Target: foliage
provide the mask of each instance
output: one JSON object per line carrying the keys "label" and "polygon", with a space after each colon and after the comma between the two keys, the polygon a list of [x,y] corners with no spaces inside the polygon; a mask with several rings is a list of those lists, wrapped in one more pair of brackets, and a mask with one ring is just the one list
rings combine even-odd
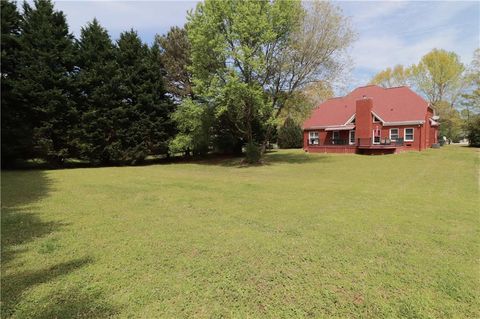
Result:
{"label": "foliage", "polygon": [[426,96],[429,102],[435,107],[438,102],[447,101],[454,104],[464,84],[462,76],[465,68],[461,62],[459,57],[456,53],[438,49],[434,49],[423,57],[418,64],[411,67],[412,81],[414,88]]}
{"label": "foliage", "polygon": [[119,84],[118,91],[119,103],[111,113],[114,129],[111,133],[111,140],[107,148],[110,157],[113,162],[128,163],[136,163],[143,160],[149,154],[167,154],[169,141],[175,133],[170,117],[174,107],[167,97],[162,76],[162,67],[159,46],[154,46],[150,49],[141,40],[136,32],[132,30],[121,34],[117,42],[116,59],[119,68],[115,80]]}
{"label": "foliage", "polygon": [[207,1],[198,5],[195,11],[191,14],[187,25],[188,35],[191,45],[192,72],[195,94],[213,106],[216,120],[229,121],[232,134],[248,143],[264,143],[269,140],[276,121],[289,100],[292,108],[294,104],[290,101],[297,99],[300,91],[309,83],[334,79],[342,69],[342,54],[352,41],[354,37],[347,20],[342,16],[339,9],[327,3],[306,4],[306,9],[297,1],[230,1]]}
{"label": "foliage", "polygon": [[[351,62],[345,52],[355,39],[356,35],[352,29],[348,18],[343,16],[341,9],[328,2],[319,1],[303,2],[302,12],[296,16],[298,21],[293,20],[290,32],[285,35],[289,38],[286,44],[277,45],[270,51],[272,64],[268,69],[269,81],[265,81],[275,110],[266,135],[266,141],[270,138],[270,133],[279,120],[286,114],[291,114],[296,105],[300,106],[298,114],[305,114],[305,103],[296,103],[296,101],[308,102],[312,96],[308,93],[308,89],[321,83],[323,93],[321,98],[328,96],[333,84],[341,80],[343,74]],[[308,111],[314,106],[316,101],[313,102]],[[290,109],[285,113],[284,108]]]}
{"label": "foliage", "polygon": [[311,106],[311,108],[317,107],[320,104],[330,98],[334,97],[334,92],[332,86],[328,82],[322,81],[318,81],[309,84],[302,90],[302,94],[303,94],[308,102]]}
{"label": "foliage", "polygon": [[303,132],[300,126],[291,118],[287,118],[282,126],[279,130],[278,135],[278,146],[285,149],[288,148],[301,148],[303,144]]}
{"label": "foliage", "polygon": [[18,56],[17,65],[18,78],[14,87],[20,99],[21,107],[28,110],[29,114],[25,121],[31,121],[30,124],[33,129],[33,145],[35,154],[53,163],[61,164],[69,152],[71,145],[70,128],[78,119],[73,98],[73,84],[72,77],[74,73],[75,51],[73,37],[69,32],[64,14],[60,11],[55,11],[52,2],[48,0],[34,1],[34,8],[25,2],[23,6],[23,15],[20,40],[21,49]]}
{"label": "foliage", "polygon": [[282,150],[265,153],[263,160],[269,165],[244,166],[239,159],[203,161],[179,164],[86,169],[2,171],[2,318],[157,318],[159,314],[174,318],[365,318],[401,318],[403,314],[415,313],[417,318],[479,318],[478,251],[480,240],[478,233],[478,150],[450,145],[443,148],[388,156],[338,156],[334,154],[306,154],[300,150]]}
{"label": "foliage", "polygon": [[64,14],[55,10],[51,0],[38,0],[31,3],[24,3],[22,16],[17,11],[15,3],[2,0],[2,165],[8,165],[19,159],[42,158],[55,165],[62,165],[67,156],[88,160],[91,164],[133,163],[141,162],[147,155],[167,155],[169,142],[176,132],[171,117],[173,105],[163,83],[164,70],[162,53],[157,43],[150,47],[142,43],[135,31],[121,33],[117,47],[112,43],[108,33],[95,19],[82,29],[79,41],[75,42],[73,36],[69,33]]}
{"label": "foliage", "polygon": [[195,101],[187,98],[182,103],[175,111],[172,116],[172,118],[177,125],[178,133],[170,143],[169,147],[171,153],[177,153],[184,152],[188,154],[192,152],[196,155],[206,154],[208,152],[211,142],[209,128],[210,130],[211,115],[207,108]]}
{"label": "foliage", "polygon": [[467,71],[467,91],[462,94],[461,108],[466,112],[465,117],[467,122],[469,122],[471,115],[480,114],[480,49],[477,49],[474,53],[474,57],[472,62]]}
{"label": "foliage", "polygon": [[[95,19],[84,27],[77,43],[69,31],[63,13],[55,10],[51,0],[39,0],[24,4],[23,15],[18,14],[15,3],[2,1],[2,133],[3,163],[38,157],[60,166],[68,156],[78,158],[94,164],[139,163],[148,155],[168,155],[169,150],[199,153],[210,151],[238,153],[246,143],[262,144],[263,150],[286,115],[299,120],[306,117],[312,107],[307,103],[313,95],[303,90],[320,82],[329,89],[345,66],[345,50],[354,38],[347,19],[342,16],[340,9],[328,3],[308,3],[303,6],[300,1],[248,1],[230,0],[222,2],[210,0],[199,4],[184,28],[172,27],[166,35],[158,36],[151,48],[144,44],[133,30],[122,33],[117,43],[113,44],[107,32]],[[181,121],[189,122],[187,116],[192,103],[203,109],[196,128],[180,129],[175,139],[176,125],[185,128]],[[174,108],[184,102],[186,106],[173,116]]]}
{"label": "foliage", "polygon": [[118,89],[119,85],[117,79],[118,66],[115,60],[115,48],[106,30],[95,19],[82,29],[78,45],[79,49],[77,64],[80,70],[76,78],[77,92],[77,107],[81,115],[75,136],[76,149],[78,149],[79,157],[88,159],[94,164],[107,164],[111,159],[108,149],[113,140],[114,122],[112,111],[119,103]]}
{"label": "foliage", "polygon": [[2,149],[1,154],[2,166],[7,166],[19,158],[27,158],[31,155],[32,143],[31,137],[32,131],[29,108],[24,103],[21,103],[21,98],[15,90],[16,82],[18,79],[18,63],[17,58],[19,53],[20,47],[19,39],[20,35],[21,17],[14,2],[8,1],[0,1],[1,25],[1,102],[2,108],[1,121]]}
{"label": "foliage", "polygon": [[232,124],[235,134],[250,143],[256,140],[254,129],[254,122],[265,122],[270,116],[272,108],[265,93],[263,85],[267,79],[267,56],[271,47],[285,41],[299,8],[299,2],[231,1],[222,2],[216,1],[207,1],[198,5],[196,10],[189,18],[189,22],[187,27],[192,48],[192,71],[196,93],[215,107],[215,117],[225,116]]}
{"label": "foliage", "polygon": [[467,138],[469,141],[469,145],[472,146],[476,147],[480,147],[480,115],[477,115],[469,121],[467,125]]}
{"label": "foliage", "polygon": [[393,68],[388,68],[381,71],[374,76],[370,83],[371,84],[375,84],[387,88],[395,87],[400,86],[404,86],[408,85],[410,80],[412,71],[410,68],[406,68],[402,65],[397,65]]}
{"label": "foliage", "polygon": [[245,162],[250,164],[254,164],[259,162],[261,160],[262,154],[261,150],[259,146],[259,145],[254,142],[251,142],[246,144],[245,149]]}
{"label": "foliage", "polygon": [[192,91],[191,74],[187,67],[191,64],[190,53],[190,44],[188,39],[187,32],[184,28],[174,27],[171,28],[166,35],[160,36],[157,35],[154,42],[160,47],[162,62],[165,68],[165,79],[168,92],[174,96],[178,101],[188,97],[192,97]]}
{"label": "foliage", "polygon": [[463,126],[462,128],[463,123],[460,114],[460,112],[447,102],[441,101],[436,104],[435,112],[439,116],[440,120],[439,135],[441,136],[445,136],[450,139],[454,142],[457,142],[464,137]]}
{"label": "foliage", "polygon": [[464,67],[456,53],[435,49],[424,55],[419,63],[408,68],[398,65],[393,69],[388,68],[375,75],[371,83],[386,87],[410,84],[414,90],[426,98],[434,109],[436,114],[440,117],[440,135],[445,136],[456,142],[465,136],[471,117],[480,112],[480,49],[476,50],[472,64],[468,67]]}

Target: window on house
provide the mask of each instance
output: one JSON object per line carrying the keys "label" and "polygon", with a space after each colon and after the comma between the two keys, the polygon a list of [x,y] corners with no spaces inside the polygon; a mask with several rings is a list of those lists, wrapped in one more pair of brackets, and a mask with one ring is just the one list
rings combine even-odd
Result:
{"label": "window on house", "polygon": [[380,129],[374,129],[373,132],[373,144],[380,144],[381,138],[381,134]]}
{"label": "window on house", "polygon": [[319,133],[317,132],[309,132],[309,144],[312,145],[318,145],[319,143]]}
{"label": "window on house", "polygon": [[390,140],[395,141],[399,138],[399,129],[397,128],[393,128],[391,129],[390,130]]}
{"label": "window on house", "polygon": [[412,128],[405,128],[404,133],[404,141],[414,141],[414,129]]}
{"label": "window on house", "polygon": [[350,130],[349,133],[349,143],[350,145],[355,144],[355,132],[354,130]]}
{"label": "window on house", "polygon": [[338,144],[340,143],[339,138],[339,131],[333,131],[332,134],[332,144]]}

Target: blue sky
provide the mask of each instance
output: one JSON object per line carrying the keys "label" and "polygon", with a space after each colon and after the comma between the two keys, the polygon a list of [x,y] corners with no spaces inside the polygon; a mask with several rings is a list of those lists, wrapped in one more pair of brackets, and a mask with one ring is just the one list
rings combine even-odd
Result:
{"label": "blue sky", "polygon": [[[409,65],[418,62],[422,56],[434,48],[441,48],[458,53],[464,63],[470,63],[474,49],[480,47],[480,2],[476,1],[465,2],[459,1],[415,2],[393,1],[335,1],[334,4],[340,7],[346,16],[350,17],[353,28],[358,32],[358,38],[350,50],[350,54],[354,63],[354,68],[350,76],[350,87],[366,84],[375,73],[387,67],[399,64]],[[117,38],[120,32],[132,28],[136,30],[145,42],[151,43],[155,35],[166,33],[172,25],[183,25],[186,21],[186,11],[195,8],[196,1],[91,1],[84,0],[69,1],[55,1],[56,8],[63,11],[66,15],[71,30],[77,37],[82,26],[95,17],[108,29],[113,39]]]}

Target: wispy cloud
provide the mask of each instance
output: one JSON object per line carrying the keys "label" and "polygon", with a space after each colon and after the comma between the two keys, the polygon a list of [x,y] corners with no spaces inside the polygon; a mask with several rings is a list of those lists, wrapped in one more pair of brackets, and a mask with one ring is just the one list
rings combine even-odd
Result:
{"label": "wispy cloud", "polygon": [[[350,50],[355,66],[352,83],[365,82],[381,69],[398,64],[410,65],[416,62],[433,48],[441,48],[457,52],[465,64],[471,60],[474,49],[480,46],[480,1],[452,2],[447,1],[433,2],[379,1],[339,1],[335,2],[351,19],[353,27],[359,34],[359,39]],[[195,8],[198,1],[194,0],[176,1],[138,1],[62,0],[55,2],[55,6],[66,14],[71,31],[78,36],[82,26],[96,17],[103,26],[107,28],[114,39],[122,32],[131,28],[137,30],[144,41],[151,43],[156,35],[166,33],[172,25],[182,26],[186,21],[187,11]]]}
{"label": "wispy cloud", "polygon": [[351,53],[355,63],[354,82],[361,81],[368,81],[374,74],[382,69],[399,64],[409,65],[418,62],[420,58],[434,48],[440,48],[457,52],[464,63],[469,63],[474,49],[480,46],[479,39],[480,2],[384,2],[376,1],[374,2],[336,2],[352,20],[353,26],[359,34],[359,38],[352,48]]}
{"label": "wispy cloud", "polygon": [[131,29],[136,29],[145,42],[152,43],[155,34],[161,34],[166,33],[171,26],[181,26],[186,22],[187,16],[187,11],[195,8],[198,1],[194,0],[180,1],[124,1],[74,0],[70,1],[63,0],[59,1],[55,1],[55,8],[64,12],[66,16],[71,32],[77,36],[80,34],[81,27],[84,26],[94,18],[97,18],[100,22],[110,33],[113,38],[117,38],[120,32]]}

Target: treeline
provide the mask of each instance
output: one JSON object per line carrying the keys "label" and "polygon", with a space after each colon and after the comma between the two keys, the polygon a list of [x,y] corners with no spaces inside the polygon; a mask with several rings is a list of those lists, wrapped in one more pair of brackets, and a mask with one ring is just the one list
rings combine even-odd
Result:
{"label": "treeline", "polygon": [[457,142],[466,137],[472,146],[480,146],[480,49],[475,50],[473,59],[470,64],[464,65],[456,53],[438,49],[434,49],[421,58],[419,62],[410,66],[398,65],[392,68],[385,69],[374,76],[371,83],[386,87],[391,87],[405,85],[412,87],[415,91],[425,97],[433,108],[440,119],[440,136],[444,136],[453,142]]}
{"label": "treeline", "polygon": [[166,35],[157,36],[152,46],[145,45],[134,30],[124,32],[114,41],[96,19],[82,28],[78,40],[69,31],[65,15],[49,0],[35,0],[32,5],[24,2],[21,14],[13,1],[1,1],[2,166],[8,166],[20,160],[39,158],[60,166],[68,157],[85,160],[95,165],[126,164],[141,163],[148,155],[167,156],[174,154],[204,154],[208,152],[241,153],[243,149],[262,152],[269,142],[276,139],[276,128],[288,119],[298,119],[309,110],[308,97],[302,93],[306,86],[320,83],[326,88],[342,71],[345,51],[354,39],[354,34],[339,9],[328,3],[316,2],[303,5],[298,1],[204,1],[190,14],[185,28],[173,27]]}
{"label": "treeline", "polygon": [[2,43],[2,165],[8,165],[19,159],[41,158],[59,166],[68,157],[86,159],[95,164],[134,163],[143,160],[148,154],[168,154],[168,142],[175,134],[175,126],[170,116],[174,109],[174,105],[165,88],[161,49],[157,44],[150,47],[143,43],[136,32],[132,30],[121,33],[119,39],[113,43],[106,30],[95,20],[83,27],[79,40],[75,39],[69,32],[64,13],[55,10],[52,2],[46,0],[34,1],[33,7],[27,3],[23,3],[23,14],[18,13],[16,3],[1,1]]}

